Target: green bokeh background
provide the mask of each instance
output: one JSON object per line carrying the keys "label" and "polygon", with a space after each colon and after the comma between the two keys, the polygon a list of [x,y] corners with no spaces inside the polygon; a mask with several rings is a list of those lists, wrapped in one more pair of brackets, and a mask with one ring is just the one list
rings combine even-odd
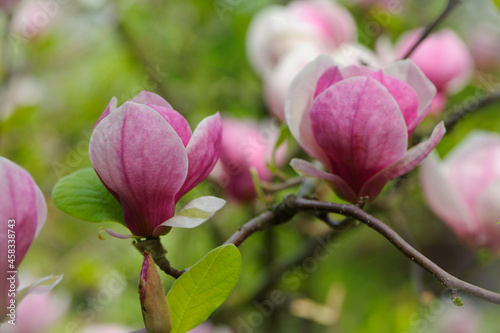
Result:
{"label": "green bokeh background", "polygon": [[[103,241],[97,238],[98,227],[105,226],[119,232],[127,232],[121,225],[85,223],[62,213],[51,202],[50,193],[57,179],[75,170],[89,166],[88,143],[94,124],[112,97],[117,96],[119,105],[144,89],[159,93],[187,118],[193,128],[201,119],[218,111],[225,115],[263,119],[269,116],[262,99],[262,82],[249,65],[245,52],[245,34],[251,18],[257,11],[274,2],[260,0],[160,1],[53,0],[57,5],[42,32],[34,38],[22,39],[8,27],[9,15],[3,13],[0,24],[4,38],[1,51],[1,71],[3,92],[19,75],[35,81],[41,92],[39,98],[31,102],[26,97],[10,114],[0,113],[0,154],[23,166],[32,174],[46,196],[49,208],[46,225],[23,262],[19,272],[35,277],[64,273],[64,278],[53,293],[71,298],[71,305],[63,320],[47,332],[77,332],[88,324],[119,323],[134,329],[143,327],[137,291],[137,282],[142,258],[129,241],[110,238]],[[289,269],[272,289],[285,301],[270,306],[270,295],[254,304],[254,294],[273,268],[302,252],[305,244],[328,232],[327,227],[306,215],[300,215],[291,222],[254,235],[241,246],[243,269],[239,284],[228,300],[211,318],[216,325],[227,325],[239,332],[443,332],[441,326],[448,311],[457,311],[441,293],[441,286],[427,274],[419,271],[381,236],[362,225],[336,237],[330,254],[323,261],[308,257]],[[396,194],[389,188],[379,201],[368,207],[437,263],[465,280],[500,292],[500,260],[484,250],[476,251],[465,246],[426,207],[414,171]],[[162,239],[171,262],[177,268],[187,268],[231,235],[239,226],[264,209],[262,204],[239,206],[231,202],[208,223],[191,230],[176,229]],[[423,25],[436,17],[447,1],[401,1],[407,8],[402,14],[392,16],[380,29],[394,39],[406,30]],[[437,147],[442,157],[475,128],[500,132],[499,104],[482,109],[465,119]],[[465,298],[465,307],[475,309],[480,319],[479,332],[498,332],[498,306]],[[481,96],[487,93],[479,78],[487,76],[496,89],[500,83],[499,73],[477,73],[467,88],[450,99],[449,111],[460,107],[468,96]],[[376,5],[361,7],[350,1],[342,1],[355,16],[360,32],[385,9]],[[465,21],[462,7],[444,23],[463,34],[475,23]],[[203,195],[224,195],[216,185],[206,181],[181,201]],[[417,133],[427,135],[438,119],[427,119]],[[108,298],[104,296],[116,280],[124,286]],[[335,199],[324,185],[320,191],[324,200]],[[162,276],[166,290],[174,280],[168,276]],[[363,42],[373,47],[376,35]],[[293,176],[293,171],[287,166],[284,173]],[[328,322],[310,318],[311,314]]]}

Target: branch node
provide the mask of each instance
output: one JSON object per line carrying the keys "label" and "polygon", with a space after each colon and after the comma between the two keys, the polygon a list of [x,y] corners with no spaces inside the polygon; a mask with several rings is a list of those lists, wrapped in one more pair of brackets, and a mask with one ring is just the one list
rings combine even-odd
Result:
{"label": "branch node", "polygon": [[290,194],[285,197],[279,204],[275,205],[270,209],[273,214],[274,218],[273,224],[275,225],[287,222],[288,221],[293,218],[293,217],[298,211],[295,203],[297,198],[295,194]]}
{"label": "branch node", "polygon": [[163,271],[167,274],[177,279],[179,277],[184,273],[184,271],[180,271],[171,266],[170,263],[166,257],[167,252],[161,243],[159,238],[147,238],[147,239],[133,242],[134,247],[142,254],[146,251],[150,253],[156,265]]}

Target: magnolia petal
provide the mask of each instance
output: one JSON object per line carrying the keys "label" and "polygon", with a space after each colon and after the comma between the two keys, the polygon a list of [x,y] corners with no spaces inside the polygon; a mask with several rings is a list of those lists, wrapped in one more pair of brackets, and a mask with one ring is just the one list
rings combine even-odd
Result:
{"label": "magnolia petal", "polygon": [[191,138],[192,134],[190,127],[186,119],[178,112],[168,107],[157,106],[147,103],[146,105],[150,106],[158,112],[172,127],[180,137],[185,147],[187,146]]}
{"label": "magnolia petal", "polygon": [[443,122],[440,122],[434,129],[429,139],[415,146],[408,150],[404,157],[398,161],[387,167],[375,175],[368,181],[363,186],[360,192],[360,196],[368,196],[370,201],[377,197],[387,182],[412,170],[429,155],[445,134],[446,130]]}
{"label": "magnolia petal", "polygon": [[[47,208],[45,200],[42,193],[29,173],[23,168],[17,164],[5,158],[0,157],[0,217],[4,226],[0,231],[0,243],[7,244],[9,229],[16,234],[16,257],[14,269],[7,269],[7,252],[1,252],[0,262],[2,271],[15,271],[27,252],[37,234],[43,225],[47,215]],[[9,220],[13,220],[11,229],[7,227]]]}
{"label": "magnolia petal", "polygon": [[181,187],[186,178],[188,163],[186,150],[179,136],[157,111],[148,106],[129,101],[107,117],[96,127],[90,141],[89,155],[93,166],[103,183],[111,190],[123,207],[126,224],[133,234],[139,236],[150,236],[156,226],[174,215],[175,205],[174,197]]}
{"label": "magnolia petal", "polygon": [[98,238],[102,240],[105,240],[104,236],[103,238],[103,233],[105,232],[111,236],[118,239],[124,239],[135,238],[139,238],[136,236],[127,234],[123,234],[119,233],[107,228],[101,227],[98,232]]}
{"label": "magnolia petal", "polygon": [[193,228],[203,223],[209,219],[219,210],[225,205],[226,201],[217,197],[209,196],[205,196],[194,199],[190,202],[175,216],[158,226],[155,230],[154,235],[157,236],[161,234],[164,227],[170,227]]}
{"label": "magnolia petal", "polygon": [[414,123],[413,122],[418,115],[418,98],[414,90],[406,83],[398,79],[391,76],[386,75],[380,70],[370,75],[384,86],[395,99],[402,113],[405,120],[407,126]]}
{"label": "magnolia petal", "polygon": [[163,98],[157,94],[149,91],[143,90],[137,95],[132,99],[133,102],[141,104],[147,104],[153,106],[157,106],[166,107],[172,109],[174,108]]}
{"label": "magnolia petal", "polygon": [[344,78],[345,79],[354,77],[359,76],[369,76],[376,71],[366,66],[352,65],[351,65],[341,69],[341,72]]}
{"label": "magnolia petal", "polygon": [[317,142],[325,151],[329,162],[326,166],[329,171],[343,179],[357,193],[365,182],[378,172],[403,157],[407,148],[407,130],[404,119],[396,102],[384,86],[373,78],[361,77],[353,77],[333,85],[317,97],[311,108],[310,117],[313,131]]}
{"label": "magnolia petal", "polygon": [[337,176],[323,171],[319,169],[311,163],[301,159],[295,158],[289,163],[293,169],[300,174],[308,177],[321,178],[329,181],[337,194],[342,198],[350,202],[357,202],[358,199],[355,193],[347,183],[341,178]]}
{"label": "magnolia petal", "polygon": [[176,201],[206,178],[212,170],[219,159],[221,147],[222,133],[222,124],[220,115],[217,111],[215,115],[207,117],[197,126],[186,148],[189,163],[187,175],[182,186],[175,196]]}
{"label": "magnolia petal", "polygon": [[17,302],[19,302],[25,297],[29,294],[39,294],[37,295],[43,294],[49,292],[62,281],[64,274],[58,275],[50,275],[39,279],[32,283],[28,286],[22,289],[17,291]]}
{"label": "magnolia petal", "polygon": [[316,142],[312,130],[309,118],[309,113],[317,87],[317,83],[319,79],[327,69],[336,65],[330,56],[321,55],[302,69],[292,82],[287,93],[285,103],[285,114],[287,123],[293,136],[301,146],[309,155],[322,161],[326,160],[326,155]]}
{"label": "magnolia petal", "polygon": [[99,118],[94,126],[94,128],[106,117],[110,114],[110,113],[115,111],[117,107],[117,101],[116,97],[113,97],[110,102],[107,106],[106,108]]}
{"label": "magnolia petal", "polygon": [[474,227],[473,218],[463,203],[452,183],[446,168],[439,159],[436,153],[432,152],[423,162],[420,168],[420,184],[427,203],[434,213],[442,220],[462,238],[467,238]]}
{"label": "magnolia petal", "polygon": [[432,83],[418,67],[417,65],[410,60],[404,60],[395,62],[384,69],[383,68],[383,73],[396,78],[408,84],[415,92],[418,98],[418,103],[419,103],[417,116],[413,120],[408,126],[408,131],[410,135],[416,127],[428,113],[433,99],[436,93],[436,88]]}
{"label": "magnolia petal", "polygon": [[476,210],[478,215],[479,225],[479,233],[475,240],[478,245],[486,246],[496,252],[500,251],[500,225],[496,225],[500,220],[500,205],[498,204],[500,200],[500,180],[496,180],[489,185],[480,196],[478,200]]}

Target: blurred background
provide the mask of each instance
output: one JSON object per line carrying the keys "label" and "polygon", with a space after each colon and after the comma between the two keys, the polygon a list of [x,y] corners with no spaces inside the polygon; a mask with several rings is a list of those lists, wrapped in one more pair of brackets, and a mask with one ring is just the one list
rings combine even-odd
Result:
{"label": "blurred background", "polygon": [[[187,118],[193,129],[201,119],[218,111],[224,116],[265,120],[271,117],[263,100],[263,83],[247,60],[245,44],[247,29],[254,14],[273,3],[285,5],[287,1],[237,0],[183,1],[75,0],[3,1],[0,23],[2,37],[0,67],[0,154],[26,168],[44,192],[49,206],[48,220],[20,267],[21,282],[51,274],[64,274],[64,279],[33,313],[49,308],[56,317],[36,332],[80,332],[90,325],[119,323],[125,331],[143,327],[136,285],[142,258],[129,241],[108,237],[103,241],[97,237],[99,227],[104,226],[123,233],[128,231],[116,223],[92,224],[65,215],[51,203],[51,190],[57,180],[80,168],[89,167],[88,144],[94,124],[113,96],[117,96],[119,105],[144,89],[158,93]],[[382,237],[363,225],[332,236],[325,224],[303,214],[284,224],[254,235],[241,246],[243,269],[240,281],[231,296],[209,319],[216,328],[242,332],[498,332],[498,306],[464,297],[462,309],[453,306],[437,281],[417,268]],[[500,288],[500,259],[484,249],[474,249],[464,244],[427,208],[418,184],[417,172],[412,172],[395,193],[389,185],[384,196],[366,208],[390,225],[436,263],[460,278],[498,292]],[[360,43],[372,49],[378,37],[383,34],[393,41],[406,31],[425,25],[437,17],[446,5],[445,0],[397,1],[403,9],[391,13],[390,1],[340,1],[355,17]],[[177,268],[188,268],[213,248],[221,244],[241,225],[266,208],[259,202],[243,204],[231,202],[204,225],[191,230],[176,229],[162,239],[171,263]],[[491,45],[500,45],[499,8],[491,1],[466,1],[440,26],[452,28],[466,41],[474,41],[470,34],[481,22],[495,38]],[[423,123],[417,132],[427,136],[437,119],[500,88],[500,73],[496,66],[485,69],[476,69],[467,87],[450,97],[445,113]],[[500,104],[493,104],[466,118],[437,147],[442,157],[475,128],[500,132]],[[224,195],[223,189],[207,179],[183,199],[184,203],[200,195]],[[324,200],[336,200],[330,190],[320,184],[317,195]],[[173,277],[162,275],[166,291],[173,282]],[[275,195],[275,201],[298,189],[294,188]],[[282,172],[293,178],[294,172],[286,163]],[[292,137],[288,143],[290,151],[298,151]],[[279,124],[268,127],[278,131]],[[28,314],[19,321],[30,320]]]}

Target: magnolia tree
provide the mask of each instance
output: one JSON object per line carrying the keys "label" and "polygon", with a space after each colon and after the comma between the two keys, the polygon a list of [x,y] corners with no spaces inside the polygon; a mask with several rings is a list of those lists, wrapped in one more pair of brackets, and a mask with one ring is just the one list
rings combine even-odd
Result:
{"label": "magnolia tree", "polygon": [[[494,94],[480,100],[473,106],[452,111],[440,122],[440,114],[446,108],[447,98],[463,88],[471,78],[474,61],[466,45],[454,31],[447,29],[434,32],[435,28],[458,4],[452,0],[436,21],[404,34],[394,45],[386,40],[377,41],[376,52],[356,43],[356,24],[350,13],[338,4],[319,0],[293,2],[286,6],[271,6],[255,16],[248,29],[247,52],[250,62],[263,80],[265,100],[271,115],[282,123],[280,133],[261,134],[270,123],[236,119],[215,113],[205,118],[195,127],[159,94],[144,90],[119,106],[114,96],[95,124],[89,143],[89,156],[92,167],[78,170],[59,180],[52,190],[52,202],[63,212],[87,222],[117,222],[128,229],[127,234],[106,227],[99,230],[99,237],[114,237],[132,244],[140,252],[133,260],[137,261],[138,298],[145,328],[135,327],[135,332],[164,333],[217,332],[212,325],[205,322],[226,299],[239,281],[242,264],[247,260],[237,249],[254,233],[289,221],[301,211],[315,217],[332,229],[332,235],[348,232],[360,223],[382,236],[406,257],[438,280],[455,305],[463,305],[461,295],[470,295],[484,301],[500,304],[500,294],[469,283],[452,275],[422,254],[385,222],[377,218],[384,206],[376,203],[389,193],[397,195],[409,174],[421,164],[419,175],[422,192],[431,210],[464,242],[473,248],[484,248],[494,253],[500,253],[500,134],[482,131],[474,132],[442,160],[433,150],[442,138],[467,114],[499,97]],[[39,321],[50,323],[66,311],[67,302],[40,295],[24,295],[49,293],[63,276],[49,276],[20,289],[17,269],[33,241],[41,231],[47,216],[47,205],[41,190],[27,171],[12,161],[0,157],[1,268],[2,283],[1,314],[6,332],[28,332],[16,329],[16,308],[20,302],[19,315],[37,307],[53,309]],[[161,239],[178,228],[194,228],[205,222],[225,206],[226,199],[249,208],[255,200],[264,203],[251,209],[256,216],[244,223],[227,239],[190,267],[172,267]],[[224,197],[199,196],[180,208],[177,202],[208,177],[222,188]],[[118,326],[88,326],[84,332],[116,332],[134,330]],[[28,317],[20,319],[31,333],[46,326],[33,324]],[[324,183],[335,193],[334,200],[322,200]],[[175,281],[169,290],[164,290],[161,277],[164,273]],[[288,161],[298,175],[292,178],[281,170]],[[474,331],[476,319],[468,322]],[[423,130],[418,128],[422,121],[427,124]],[[313,309],[306,316],[315,317]],[[315,309],[311,304],[300,307]],[[284,274],[286,267],[276,275]]]}

